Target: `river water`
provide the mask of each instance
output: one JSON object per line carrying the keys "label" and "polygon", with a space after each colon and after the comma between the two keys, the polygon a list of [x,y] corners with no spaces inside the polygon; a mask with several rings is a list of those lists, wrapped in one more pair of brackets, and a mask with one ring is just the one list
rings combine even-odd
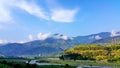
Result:
{"label": "river water", "polygon": [[62,65],[60,64],[55,64],[49,63],[45,63],[41,62],[43,63],[35,62],[38,60],[33,60],[29,63],[32,64],[43,65]]}
{"label": "river water", "polygon": [[[76,68],[120,68],[120,67],[116,66],[111,67],[109,66],[79,66]],[[41,65],[62,65],[60,64],[55,64],[47,63],[43,63],[35,62],[38,60],[31,60],[30,64],[34,64]],[[27,63],[27,62],[26,61],[26,63]]]}
{"label": "river water", "polygon": [[30,61],[30,64],[34,64],[41,65],[53,65],[50,63],[43,63],[35,62],[38,60],[34,60]]}

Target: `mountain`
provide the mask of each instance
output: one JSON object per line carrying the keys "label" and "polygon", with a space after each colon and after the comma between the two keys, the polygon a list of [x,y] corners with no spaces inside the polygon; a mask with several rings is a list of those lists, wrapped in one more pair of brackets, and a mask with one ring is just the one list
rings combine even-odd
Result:
{"label": "mountain", "polygon": [[116,36],[114,37],[110,37],[103,39],[97,40],[91,43],[99,43],[103,44],[110,43],[120,43],[120,36]]}
{"label": "mountain", "polygon": [[59,34],[54,34],[50,36],[49,36],[46,38],[39,40],[35,40],[28,42],[20,44],[21,43],[11,43],[5,44],[1,46],[0,47],[0,53],[4,54],[6,56],[26,56],[33,55],[31,56],[41,55],[45,55],[56,54],[61,52],[65,50],[66,49],[71,48],[77,45],[82,44],[98,43],[111,43],[113,38],[118,39],[119,41],[120,37],[119,34],[120,34],[119,32],[111,34],[110,32],[100,32],[102,33],[93,34],[85,36],[79,36],[70,38],[66,36]]}
{"label": "mountain", "polygon": [[80,36],[74,37],[74,42],[76,42],[78,44],[88,44],[94,41],[101,39],[103,39],[111,37],[111,33],[109,32],[100,32],[102,33],[88,35],[86,36]]}
{"label": "mountain", "polygon": [[65,49],[69,47],[72,47],[74,44],[73,40],[69,39],[68,40],[60,39],[50,38],[48,38],[44,40],[37,40],[25,43],[23,44],[26,45],[30,47],[35,47],[44,46],[48,46],[56,48],[60,48],[64,50]]}
{"label": "mountain", "polygon": [[[32,47],[24,44],[14,43],[10,43],[8,44],[7,44],[3,46],[0,47],[0,52],[6,56],[18,56],[31,55],[44,54],[58,52],[63,51],[63,50],[59,48],[55,48],[48,46],[42,46]],[[33,44],[33,46],[34,46],[34,45]]]}
{"label": "mountain", "polygon": [[16,43],[11,43],[7,44],[3,46],[0,47],[0,52],[5,55],[8,56],[17,56],[21,54],[21,53],[27,49],[27,47],[22,44]]}
{"label": "mountain", "polygon": [[0,58],[3,57],[5,56],[1,53],[0,54]]}

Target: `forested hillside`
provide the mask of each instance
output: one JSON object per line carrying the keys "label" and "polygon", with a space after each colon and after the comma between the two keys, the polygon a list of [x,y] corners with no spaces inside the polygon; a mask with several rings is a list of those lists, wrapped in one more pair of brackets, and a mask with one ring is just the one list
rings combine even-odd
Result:
{"label": "forested hillside", "polygon": [[120,61],[120,44],[108,44],[104,46],[103,45],[95,44],[84,44],[82,45],[76,46],[73,48],[68,49],[64,51],[64,56],[63,54],[60,58],[64,60],[66,59],[69,60],[67,59],[72,60],[93,60],[107,62],[115,62]]}

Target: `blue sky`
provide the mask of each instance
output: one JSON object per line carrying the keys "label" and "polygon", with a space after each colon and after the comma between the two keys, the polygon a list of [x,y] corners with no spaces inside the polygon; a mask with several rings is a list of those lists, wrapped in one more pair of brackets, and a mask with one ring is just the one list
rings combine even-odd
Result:
{"label": "blue sky", "polygon": [[33,40],[45,37],[51,34],[58,33],[63,34],[67,36],[70,36],[87,35],[95,33],[104,32],[109,32],[114,29],[119,31],[120,29],[120,6],[120,0],[11,0],[7,1],[3,0],[0,0],[0,43],[7,42],[12,42],[16,41],[17,42],[21,42]]}

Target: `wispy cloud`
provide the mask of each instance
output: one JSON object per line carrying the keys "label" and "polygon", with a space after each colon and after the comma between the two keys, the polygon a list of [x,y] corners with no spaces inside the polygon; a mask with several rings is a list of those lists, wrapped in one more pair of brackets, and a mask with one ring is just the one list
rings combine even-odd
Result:
{"label": "wispy cloud", "polygon": [[57,22],[65,22],[63,23],[73,22],[75,18],[76,13],[77,15],[78,9],[66,9],[64,8],[56,2],[52,1],[54,2],[55,5],[56,3],[56,7],[52,8],[47,9],[49,10],[44,10],[46,9],[45,7],[41,7],[41,6],[36,4],[34,1],[35,0],[28,0],[30,1],[26,0],[18,0],[20,1],[16,0],[11,0],[7,1],[3,0],[0,0],[0,23],[2,22],[6,23],[4,22],[9,22],[14,21],[12,13],[14,13],[14,11],[12,11],[12,8],[17,8],[26,12],[29,14],[39,18],[40,19],[52,21]]}
{"label": "wispy cloud", "polygon": [[111,37],[120,36],[120,35],[117,31],[113,30],[112,29],[111,36]]}
{"label": "wispy cloud", "polygon": [[58,0],[46,0],[47,5],[49,8],[51,12],[51,16],[50,17],[52,21],[53,19],[53,21],[61,23],[62,21],[62,23],[66,23],[73,22],[75,19],[75,17],[77,13],[79,10],[79,8],[75,8],[77,7],[71,9],[67,9],[63,7],[65,6],[59,5],[61,4],[56,1]]}
{"label": "wispy cloud", "polygon": [[28,37],[30,41],[33,41],[34,40],[32,35],[30,34]]}
{"label": "wispy cloud", "polygon": [[17,41],[17,43],[24,43],[28,41],[23,40],[21,41]]}
{"label": "wispy cloud", "polygon": [[40,33],[37,35],[37,38],[40,40],[44,40],[51,36],[51,34],[49,33],[44,34]]}
{"label": "wispy cloud", "polygon": [[0,40],[0,44],[3,44],[7,42],[6,40]]}
{"label": "wispy cloud", "polygon": [[78,11],[77,9],[71,9],[73,10],[65,9],[54,9],[53,11],[52,9],[52,14],[51,19],[56,22],[66,22],[64,23],[69,22],[67,23],[72,22],[73,22],[75,18],[75,16]]}
{"label": "wispy cloud", "polygon": [[67,40],[69,38],[65,35],[55,34],[48,33],[42,34],[44,33],[38,33],[37,38],[40,40],[46,40],[48,38],[60,39]]}
{"label": "wispy cloud", "polygon": [[102,36],[101,38],[98,34],[97,36],[95,36],[96,41],[97,40],[102,39]]}
{"label": "wispy cloud", "polygon": [[94,36],[89,37],[89,39],[95,39],[98,40],[103,38],[98,35]]}
{"label": "wispy cloud", "polygon": [[57,35],[52,35],[51,37],[56,39],[60,39],[67,40],[69,38],[65,35],[55,34]]}
{"label": "wispy cloud", "polygon": [[12,22],[14,20],[12,14],[14,11],[12,11],[12,8],[15,7],[25,11],[30,14],[34,16],[39,17],[41,19],[48,20],[49,18],[48,14],[47,16],[46,14],[45,10],[44,12],[43,9],[32,1],[22,0],[17,1],[19,0],[9,0],[11,1],[0,0],[0,24],[2,22],[3,23]]}
{"label": "wispy cloud", "polygon": [[24,0],[20,0],[22,1],[16,1],[16,2],[15,6],[29,13],[30,14],[40,18],[41,19],[43,19],[48,20],[49,18],[49,16],[47,16],[45,11],[39,6],[33,2],[28,2]]}
{"label": "wispy cloud", "polygon": [[8,5],[6,1],[4,0],[0,0],[0,23],[12,22],[10,21],[12,21],[12,17],[9,9],[8,10]]}

